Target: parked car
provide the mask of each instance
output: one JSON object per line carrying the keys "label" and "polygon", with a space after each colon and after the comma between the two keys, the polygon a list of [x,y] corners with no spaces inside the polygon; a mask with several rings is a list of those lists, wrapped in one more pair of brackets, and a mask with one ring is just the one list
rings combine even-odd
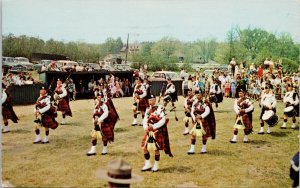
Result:
{"label": "parked car", "polygon": [[125,64],[116,64],[113,66],[116,70],[125,71],[132,71],[133,70],[129,65]]}
{"label": "parked car", "polygon": [[5,67],[10,68],[16,65],[18,65],[14,62],[14,58],[12,57],[2,57],[2,66]]}
{"label": "parked car", "polygon": [[77,62],[68,60],[60,60],[56,62],[57,66],[63,71],[67,71],[71,69],[75,68],[77,72],[82,71],[83,71],[83,67],[78,64]]}
{"label": "parked car", "polygon": [[102,68],[102,70],[111,71],[115,71],[117,70],[113,67],[109,65],[103,65]]}
{"label": "parked car", "polygon": [[100,65],[96,63],[87,63],[85,64],[86,66],[89,70],[87,71],[100,71],[101,69]]}
{"label": "parked car", "polygon": [[27,72],[27,67],[23,65],[19,64],[14,66],[8,71],[11,73],[16,73]]}
{"label": "parked car", "polygon": [[157,71],[155,72],[151,75],[149,79],[150,81],[157,80],[166,80],[167,78],[171,78],[171,80],[183,80],[179,77],[181,76],[176,72],[168,71]]}
{"label": "parked car", "polygon": [[15,56],[14,61],[17,65],[21,65],[26,66],[27,70],[31,71],[34,70],[34,65],[31,63],[30,63],[28,58],[22,57],[16,57]]}

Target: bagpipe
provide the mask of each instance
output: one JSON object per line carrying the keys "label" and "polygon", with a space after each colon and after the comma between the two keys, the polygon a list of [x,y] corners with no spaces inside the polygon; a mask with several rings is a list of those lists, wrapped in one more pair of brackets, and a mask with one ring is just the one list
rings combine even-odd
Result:
{"label": "bagpipe", "polygon": [[[152,126],[149,126],[147,132],[147,136],[146,141],[144,147],[145,148],[149,151],[150,150],[158,150],[159,146],[160,147],[155,137],[155,132],[158,132],[156,131],[158,130],[154,131],[154,130]],[[162,119],[161,118],[160,116],[153,113],[149,116],[147,123],[149,124],[153,124],[158,122]]]}
{"label": "bagpipe", "polygon": [[143,94],[143,91],[140,89],[136,89],[134,92],[134,97],[133,110],[135,110],[139,111],[138,107],[139,105],[139,99],[140,101],[139,95]]}
{"label": "bagpipe", "polygon": [[193,127],[190,132],[190,134],[194,136],[201,137],[206,134],[206,133],[202,125],[202,121],[200,118],[198,121],[197,119]]}
{"label": "bagpipe", "polygon": [[241,115],[238,115],[238,116],[234,125],[233,128],[238,129],[245,129],[245,126]]}

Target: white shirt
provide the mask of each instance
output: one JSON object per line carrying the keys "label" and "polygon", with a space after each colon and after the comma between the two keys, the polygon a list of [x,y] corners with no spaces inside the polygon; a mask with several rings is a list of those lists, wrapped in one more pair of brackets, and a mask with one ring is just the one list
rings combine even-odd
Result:
{"label": "white shirt", "polygon": [[200,101],[198,104],[198,99],[197,99],[193,102],[191,112],[191,115],[194,121],[196,121],[196,117],[195,117],[194,113],[196,110],[201,108],[202,107],[206,110],[200,115],[202,118],[206,118],[209,114],[210,113],[210,109],[208,105],[207,106],[204,102],[202,105]]}
{"label": "white shirt", "polygon": [[[152,127],[155,129],[157,129],[161,127],[165,124],[166,120],[164,111],[163,110],[163,106],[159,105],[158,104],[156,111],[152,112],[155,113],[153,114],[159,116],[161,118],[158,122],[153,124]],[[143,121],[143,127],[145,131],[148,130],[148,120],[151,114],[150,115],[150,110],[151,110],[153,106],[150,106],[146,109],[145,114]]]}
{"label": "white shirt", "polygon": [[289,91],[291,92],[286,92],[285,97],[284,95],[283,101],[285,104],[289,102],[290,104],[295,105],[299,104],[299,98],[297,94],[295,100],[293,98],[294,93],[296,92],[292,91]]}
{"label": "white shirt", "polygon": [[[245,110],[245,113],[247,113],[253,110],[254,108],[252,104],[249,99],[245,99],[242,103],[244,103],[248,105],[249,107],[243,110]],[[236,99],[234,103],[234,110],[236,114],[240,114],[239,113],[241,109],[239,105],[238,106],[238,102],[240,99],[241,98],[237,99]]]}

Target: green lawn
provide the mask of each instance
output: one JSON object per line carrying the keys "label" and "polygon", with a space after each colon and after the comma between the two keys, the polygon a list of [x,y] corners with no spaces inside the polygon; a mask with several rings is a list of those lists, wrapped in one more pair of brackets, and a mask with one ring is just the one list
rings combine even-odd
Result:
{"label": "green lawn", "polygon": [[[21,121],[17,124],[10,123],[11,132],[2,136],[2,179],[9,182],[13,185],[19,187],[102,187],[108,185],[105,181],[98,179],[95,175],[95,171],[99,168],[106,168],[108,162],[121,156],[132,165],[134,173],[144,176],[144,182],[132,184],[132,187],[253,187],[290,187],[292,182],[289,177],[290,160],[298,149],[298,130],[290,130],[291,119],[288,123],[288,129],[283,130],[279,128],[283,121],[281,118],[278,125],[272,129],[272,134],[258,135],[260,107],[255,102],[254,123],[254,133],[249,136],[250,143],[246,144],[242,142],[243,132],[239,131],[238,143],[232,145],[229,141],[232,137],[234,120],[233,99],[225,99],[215,114],[217,122],[217,136],[215,140],[209,139],[207,145],[207,154],[199,154],[202,145],[201,139],[197,139],[196,145],[197,155],[186,155],[190,145],[190,136],[182,136],[184,128],[183,120],[183,99],[181,96],[177,106],[177,114],[179,121],[175,122],[173,113],[168,114],[170,119],[169,128],[170,143],[174,158],[169,157],[161,152],[160,172],[139,172],[144,163],[143,153],[140,145],[144,132],[141,126],[134,127],[130,126],[132,119],[132,98],[114,99],[114,103],[119,113],[121,119],[117,124],[115,130],[115,142],[108,146],[108,155],[101,156],[102,142],[98,141],[97,149],[98,155],[90,157],[85,155],[90,148],[90,133],[92,129],[92,118],[93,100],[83,100],[71,102],[71,107],[73,111],[73,118],[67,118],[67,125],[61,125],[55,130],[50,131],[50,143],[46,145],[40,144],[36,145],[32,144],[35,137],[33,122],[34,118],[33,111],[33,105],[13,107]],[[283,105],[280,101],[277,108],[278,115],[282,117]],[[154,161],[154,155],[152,151],[150,160]],[[57,120],[61,122],[61,113]],[[42,130],[42,137],[44,137],[44,130]]]}

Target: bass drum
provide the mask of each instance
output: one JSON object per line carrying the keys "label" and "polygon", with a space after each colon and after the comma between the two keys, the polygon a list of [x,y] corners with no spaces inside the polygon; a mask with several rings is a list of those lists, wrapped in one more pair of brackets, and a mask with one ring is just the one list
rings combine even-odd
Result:
{"label": "bass drum", "polygon": [[267,112],[266,110],[262,117],[262,120],[266,122],[269,126],[273,127],[274,126],[278,123],[279,118],[278,117],[272,110],[268,110]]}

